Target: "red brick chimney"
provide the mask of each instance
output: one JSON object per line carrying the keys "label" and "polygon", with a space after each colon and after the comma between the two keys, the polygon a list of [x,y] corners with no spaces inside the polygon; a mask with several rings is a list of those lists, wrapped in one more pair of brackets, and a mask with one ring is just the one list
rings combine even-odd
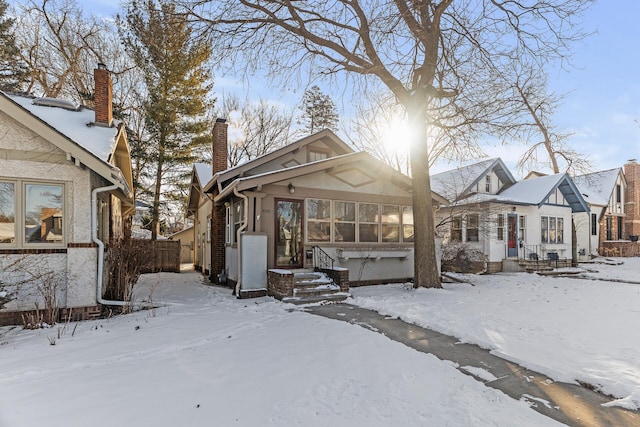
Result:
{"label": "red brick chimney", "polygon": [[94,84],[95,82],[94,99],[95,124],[100,126],[111,127],[113,119],[112,98],[112,81],[110,75],[110,73],[105,64],[99,63],[96,69],[94,69]]}
{"label": "red brick chimney", "polygon": [[627,187],[625,197],[625,207],[624,230],[630,235],[640,235],[640,164],[637,163],[636,159],[631,159],[624,166],[624,171]]}
{"label": "red brick chimney", "polygon": [[228,147],[227,135],[228,125],[225,119],[221,118],[217,118],[214,124],[212,132],[212,147],[213,151],[212,156],[212,171],[214,175],[219,172],[223,171],[227,169]]}

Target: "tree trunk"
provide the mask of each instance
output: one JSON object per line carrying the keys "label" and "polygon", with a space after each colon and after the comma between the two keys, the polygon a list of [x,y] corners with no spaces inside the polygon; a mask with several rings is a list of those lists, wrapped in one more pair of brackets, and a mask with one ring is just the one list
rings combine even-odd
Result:
{"label": "tree trunk", "polygon": [[161,190],[163,161],[162,154],[158,160],[155,180],[152,212],[151,231],[151,239],[156,241],[160,230],[159,217],[160,194]]}
{"label": "tree trunk", "polygon": [[441,288],[440,278],[436,260],[435,231],[434,215],[429,172],[428,141],[427,136],[428,124],[426,118],[426,110],[428,103],[425,98],[414,93],[411,104],[406,106],[412,137],[410,149],[410,157],[413,192],[414,238],[414,288],[422,287]]}

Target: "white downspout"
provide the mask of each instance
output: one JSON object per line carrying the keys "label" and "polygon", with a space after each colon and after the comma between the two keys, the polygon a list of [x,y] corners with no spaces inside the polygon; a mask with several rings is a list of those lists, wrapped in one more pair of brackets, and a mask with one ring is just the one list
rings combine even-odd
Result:
{"label": "white downspout", "polygon": [[235,294],[238,298],[240,295],[241,284],[242,276],[242,262],[241,241],[240,237],[242,232],[247,228],[248,222],[248,212],[249,204],[248,197],[243,194],[238,192],[237,187],[233,187],[233,191],[236,196],[244,200],[244,213],[243,224],[239,228],[236,233],[236,239],[238,255],[238,279],[235,288]]}
{"label": "white downspout", "polygon": [[103,192],[111,191],[120,188],[115,184],[113,185],[96,188],[92,191],[91,204],[92,215],[91,216],[91,230],[93,242],[97,244],[98,248],[97,269],[97,283],[96,298],[98,303],[105,305],[123,306],[130,305],[134,305],[150,307],[157,307],[162,305],[160,304],[135,303],[125,301],[107,300],[102,297],[103,270],[104,262],[104,243],[98,238],[97,231],[98,203],[97,194]]}
{"label": "white downspout", "polygon": [[103,192],[111,191],[117,189],[118,185],[113,185],[96,188],[92,191],[91,206],[92,211],[91,220],[92,241],[97,244],[98,248],[97,267],[97,285],[96,298],[98,303],[106,305],[110,305],[123,306],[127,304],[125,301],[106,300],[102,298],[103,269],[104,263],[104,243],[98,238],[97,231],[98,205],[97,194]]}

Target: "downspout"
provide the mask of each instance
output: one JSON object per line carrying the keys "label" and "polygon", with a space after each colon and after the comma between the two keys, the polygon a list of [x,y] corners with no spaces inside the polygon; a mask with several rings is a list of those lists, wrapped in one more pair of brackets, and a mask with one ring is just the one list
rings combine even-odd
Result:
{"label": "downspout", "polygon": [[[97,197],[98,193],[110,191],[120,188],[115,184],[113,185],[96,188],[92,191],[91,204],[92,215],[91,216],[91,226],[92,240],[98,247],[97,270],[97,285],[96,296],[97,302],[104,305],[123,306],[129,305],[134,306],[133,302],[107,300],[102,297],[103,269],[104,263],[104,243],[98,238],[97,233],[98,202]],[[135,305],[146,307],[157,307],[163,305],[159,304],[137,303]]]}
{"label": "downspout", "polygon": [[249,206],[248,197],[243,194],[238,192],[237,187],[234,186],[233,191],[236,196],[244,200],[244,213],[243,224],[239,228],[236,233],[236,239],[238,255],[238,279],[236,284],[234,293],[238,297],[240,297],[240,293],[242,276],[242,262],[241,241],[240,237],[242,232],[247,229],[248,221],[248,210]]}
{"label": "downspout", "polygon": [[97,270],[97,285],[96,298],[98,303],[105,305],[123,306],[127,304],[125,301],[106,300],[102,298],[103,269],[104,263],[104,243],[98,238],[97,231],[98,204],[97,195],[98,193],[111,191],[117,189],[118,185],[113,185],[96,188],[92,191],[91,206],[92,211],[91,220],[91,226],[92,240],[98,247]]}

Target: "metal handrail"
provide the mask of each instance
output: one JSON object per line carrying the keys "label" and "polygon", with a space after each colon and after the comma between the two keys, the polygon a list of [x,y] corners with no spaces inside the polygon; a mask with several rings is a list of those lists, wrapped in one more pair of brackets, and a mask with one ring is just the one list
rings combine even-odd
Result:
{"label": "metal handrail", "polygon": [[321,248],[318,246],[312,246],[313,256],[313,268],[317,271],[321,269],[333,269],[335,260],[330,256]]}

